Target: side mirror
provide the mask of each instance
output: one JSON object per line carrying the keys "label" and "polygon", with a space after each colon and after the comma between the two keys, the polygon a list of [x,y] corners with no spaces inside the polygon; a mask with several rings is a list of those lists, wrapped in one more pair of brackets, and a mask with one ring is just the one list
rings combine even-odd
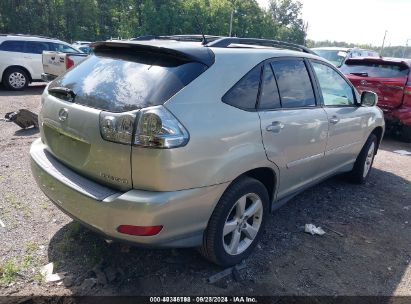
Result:
{"label": "side mirror", "polygon": [[363,91],[361,95],[361,105],[371,107],[376,105],[378,101],[378,97],[376,93],[369,91]]}

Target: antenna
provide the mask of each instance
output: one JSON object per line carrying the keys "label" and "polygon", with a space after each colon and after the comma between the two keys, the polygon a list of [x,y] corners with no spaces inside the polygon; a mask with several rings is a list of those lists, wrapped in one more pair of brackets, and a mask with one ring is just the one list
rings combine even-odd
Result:
{"label": "antenna", "polygon": [[195,17],[197,25],[200,31],[203,38],[202,44],[205,45],[208,43],[208,42],[204,34],[202,25],[201,24],[198,19],[198,15],[196,14],[195,13]]}

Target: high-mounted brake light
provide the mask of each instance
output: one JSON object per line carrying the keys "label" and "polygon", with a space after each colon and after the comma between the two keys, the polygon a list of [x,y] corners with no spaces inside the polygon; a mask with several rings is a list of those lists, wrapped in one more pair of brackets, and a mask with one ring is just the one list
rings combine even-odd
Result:
{"label": "high-mounted brake light", "polygon": [[167,149],[185,146],[189,139],[189,134],[182,124],[163,106],[154,106],[156,107],[151,107],[140,110],[139,114],[137,127],[134,138],[134,144],[142,147],[159,148]]}
{"label": "high-mounted brake light", "polygon": [[67,54],[66,57],[66,62],[65,60],[66,69],[69,69],[74,66],[74,60],[72,60]]}
{"label": "high-mounted brake light", "polygon": [[160,225],[156,226],[141,226],[125,225],[121,225],[117,228],[117,232],[130,235],[145,236],[152,236],[157,234],[162,230],[163,226]]}

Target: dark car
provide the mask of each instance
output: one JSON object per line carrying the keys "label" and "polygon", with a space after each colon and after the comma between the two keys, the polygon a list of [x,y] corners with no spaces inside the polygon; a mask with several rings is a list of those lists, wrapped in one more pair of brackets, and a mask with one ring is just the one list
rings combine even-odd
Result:
{"label": "dark car", "polygon": [[378,96],[378,105],[383,111],[388,128],[400,133],[403,140],[407,142],[411,142],[411,79],[410,74],[411,60],[396,58],[354,58],[346,60],[341,70],[349,79],[357,89],[361,92],[366,90],[375,92]]}

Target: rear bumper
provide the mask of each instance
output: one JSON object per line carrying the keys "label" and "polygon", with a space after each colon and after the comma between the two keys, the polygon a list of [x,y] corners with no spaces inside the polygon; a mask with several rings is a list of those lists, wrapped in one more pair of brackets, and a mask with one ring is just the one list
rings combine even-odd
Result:
{"label": "rear bumper", "polygon": [[[38,185],[45,194],[50,198],[52,202],[68,215],[102,234],[109,239],[127,241],[142,245],[161,247],[193,247],[201,244],[204,231],[215,206],[227,186],[228,183],[207,187],[168,192],[157,192],[138,190],[133,190],[123,193],[103,186],[85,178],[72,171],[58,161],[45,150],[45,146],[39,138],[33,143],[30,151],[32,172]],[[117,229],[119,225],[126,225],[147,226],[162,225],[163,229],[156,236],[135,236],[119,233]]]}
{"label": "rear bumper", "polygon": [[41,74],[41,79],[45,82],[50,82],[54,80],[54,79],[58,77],[55,75],[44,73]]}

